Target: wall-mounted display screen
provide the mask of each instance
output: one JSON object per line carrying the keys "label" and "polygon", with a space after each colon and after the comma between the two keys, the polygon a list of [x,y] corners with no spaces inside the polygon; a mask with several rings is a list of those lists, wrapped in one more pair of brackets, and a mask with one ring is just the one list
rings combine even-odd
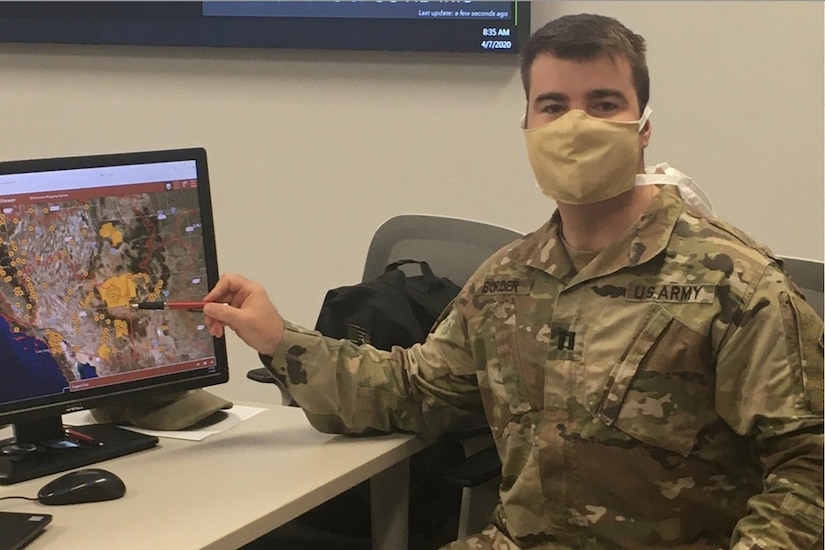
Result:
{"label": "wall-mounted display screen", "polygon": [[494,1],[218,1],[196,2],[0,2],[0,42],[173,46],[405,51],[515,53],[530,34],[529,3]]}

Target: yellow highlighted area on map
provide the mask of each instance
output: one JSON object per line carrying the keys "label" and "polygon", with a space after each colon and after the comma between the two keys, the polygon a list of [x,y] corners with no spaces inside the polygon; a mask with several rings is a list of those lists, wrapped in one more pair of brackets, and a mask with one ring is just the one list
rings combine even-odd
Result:
{"label": "yellow highlighted area on map", "polygon": [[115,228],[111,222],[105,222],[101,227],[99,231],[100,236],[105,239],[109,239],[112,243],[113,246],[117,246],[123,242],[123,237],[122,232]]}
{"label": "yellow highlighted area on map", "polygon": [[54,354],[59,354],[62,350],[61,344],[63,343],[64,339],[62,335],[58,332],[50,330],[46,330],[46,334],[50,351]]}
{"label": "yellow highlighted area on map", "polygon": [[118,338],[124,338],[128,336],[128,326],[126,320],[116,319],[114,321],[115,336]]}
{"label": "yellow highlighted area on map", "polygon": [[110,359],[111,355],[111,349],[108,345],[104,344],[101,344],[98,348],[98,356],[103,359]]}
{"label": "yellow highlighted area on map", "polygon": [[136,296],[136,286],[130,275],[126,274],[112,277],[100,284],[100,288],[101,294],[108,307],[129,306],[130,300]]}

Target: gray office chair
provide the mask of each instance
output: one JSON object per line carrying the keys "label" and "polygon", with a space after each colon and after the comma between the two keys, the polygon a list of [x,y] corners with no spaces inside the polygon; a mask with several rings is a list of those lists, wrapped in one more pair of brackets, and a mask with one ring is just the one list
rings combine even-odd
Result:
{"label": "gray office chair", "polygon": [[406,258],[413,258],[427,261],[434,272],[441,276],[447,277],[460,286],[464,284],[479,266],[494,252],[524,235],[513,230],[482,222],[459,218],[419,214],[408,214],[392,217],[378,227],[369,245],[362,280],[370,280],[383,273],[385,266],[394,261]]}
{"label": "gray office chair", "polygon": [[[461,287],[487,258],[505,245],[522,237],[521,233],[502,227],[478,221],[433,215],[406,214],[389,218],[378,227],[368,247],[362,281],[369,281],[381,275],[387,265],[395,261],[408,258],[426,261],[437,275],[448,278]],[[460,440],[466,459],[446,467],[443,472],[445,482],[461,487],[461,503],[457,523],[457,536],[462,538],[479,530],[487,524],[498,498],[498,487],[500,476],[500,463],[486,422],[481,418],[458,428],[448,436]],[[247,377],[260,382],[274,382],[265,368],[249,370]]]}
{"label": "gray office chair", "polygon": [[813,308],[822,319],[823,311],[825,308],[825,296],[823,293],[825,274],[825,264],[821,261],[788,256],[780,256],[785,270],[789,275],[791,279],[802,292],[805,296],[806,300]]}
{"label": "gray office chair", "polygon": [[[383,273],[385,266],[394,261],[407,258],[427,261],[434,273],[448,278],[461,287],[483,262],[497,250],[524,235],[513,230],[479,221],[434,215],[406,214],[388,219],[377,229],[368,248],[362,280],[371,280]],[[456,536],[460,538],[481,530],[488,522],[497,500],[500,475],[500,462],[488,428],[483,419],[475,419],[449,436],[460,438],[467,456],[466,460],[446,467],[443,473],[445,481],[460,486],[462,491]]]}

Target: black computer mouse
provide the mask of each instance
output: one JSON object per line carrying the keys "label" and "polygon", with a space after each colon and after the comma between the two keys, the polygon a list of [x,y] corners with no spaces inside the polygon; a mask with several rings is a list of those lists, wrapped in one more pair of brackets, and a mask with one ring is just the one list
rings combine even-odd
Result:
{"label": "black computer mouse", "polygon": [[53,480],[42,487],[37,496],[39,502],[48,505],[57,505],[74,504],[118,499],[124,495],[126,490],[124,482],[115,474],[102,469],[90,468],[70,472]]}

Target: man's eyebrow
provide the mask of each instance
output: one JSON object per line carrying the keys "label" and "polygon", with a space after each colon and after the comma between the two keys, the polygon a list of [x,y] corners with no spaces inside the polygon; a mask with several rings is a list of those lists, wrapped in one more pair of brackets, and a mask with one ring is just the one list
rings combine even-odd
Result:
{"label": "man's eyebrow", "polygon": [[595,89],[588,92],[587,95],[588,99],[598,99],[611,98],[626,99],[626,95],[619,90],[615,89]]}
{"label": "man's eyebrow", "polygon": [[534,103],[545,101],[567,102],[569,99],[568,95],[558,92],[546,92],[541,94],[540,94],[534,99]]}

